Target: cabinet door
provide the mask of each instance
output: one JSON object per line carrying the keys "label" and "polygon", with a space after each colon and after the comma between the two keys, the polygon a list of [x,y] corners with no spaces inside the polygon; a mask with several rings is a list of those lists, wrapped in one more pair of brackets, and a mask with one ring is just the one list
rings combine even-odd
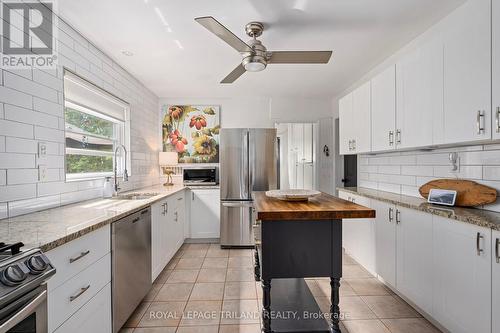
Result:
{"label": "cabinet door", "polygon": [[492,333],[500,333],[500,316],[498,315],[500,312],[500,231],[492,231],[492,247],[493,251],[492,266],[492,313],[494,314],[492,318]]}
{"label": "cabinet door", "polygon": [[385,282],[393,287],[396,287],[396,232],[395,211],[395,207],[394,205],[374,200],[372,200],[372,208],[376,210],[375,227],[375,235],[376,243],[375,247],[376,261],[376,272]]}
{"label": "cabinet door", "polygon": [[468,1],[445,19],[443,35],[444,41],[444,125],[445,143],[471,142],[491,139],[491,14],[491,0],[477,0],[475,1]]}
{"label": "cabinet door", "polygon": [[304,158],[304,152],[303,148],[304,144],[304,124],[298,123],[294,123],[291,125],[292,129],[292,147],[291,147],[297,158],[297,161],[301,162]]}
{"label": "cabinet door", "polygon": [[339,150],[341,155],[353,154],[352,150],[353,130],[353,105],[352,92],[339,100]]}
{"label": "cabinet door", "polygon": [[191,213],[191,238],[220,238],[220,197],[219,190],[202,189],[200,190],[192,190]]}
{"label": "cabinet door", "polygon": [[396,108],[396,79],[395,66],[391,66],[373,78],[371,82],[371,87],[372,91],[371,98],[372,117],[371,124],[372,151],[381,151],[390,150],[395,148],[395,130]]}
{"label": "cabinet door", "polygon": [[177,252],[184,242],[184,227],[186,211],[184,192],[175,198],[175,203],[174,218],[173,220],[174,224],[175,244],[173,250],[173,255]]}
{"label": "cabinet door", "polygon": [[493,112],[494,116],[493,123],[493,139],[500,139],[500,3],[497,1],[493,1],[492,6],[493,13],[492,14],[492,34],[493,32],[492,40],[493,44],[492,45],[493,51],[492,66],[493,74],[492,76],[493,80],[492,84],[493,84],[492,90],[493,94],[492,98],[493,102]]}
{"label": "cabinet door", "polygon": [[[375,223],[374,219],[368,218],[366,219],[346,219],[346,224],[348,224],[351,235],[349,236],[352,244],[351,247],[351,256],[367,270],[374,275],[376,274],[375,263]],[[368,198],[355,195],[351,195],[352,202],[367,207],[371,207],[371,200]]]}
{"label": "cabinet door", "polygon": [[412,209],[396,207],[397,213],[395,217],[397,226],[396,245],[397,261],[396,260],[397,274],[396,272],[397,279],[396,286],[399,291],[413,301],[415,304],[428,313],[432,313],[432,302],[433,292],[432,285],[433,279],[432,260],[434,251],[432,239],[433,235],[432,220],[433,215]]}
{"label": "cabinet door", "polygon": [[163,200],[156,203],[151,206],[151,213],[152,223],[151,227],[152,233],[152,280],[154,281],[161,272],[169,260],[168,255],[168,218],[166,210],[166,206],[167,200]]}
{"label": "cabinet door", "polygon": [[304,172],[304,181],[303,188],[313,190],[314,188],[314,164],[311,162],[307,162],[303,164]]}
{"label": "cabinet door", "polygon": [[397,112],[396,116],[397,122],[396,138],[397,148],[408,148],[428,146],[442,143],[443,139],[443,44],[440,33],[436,32],[436,37],[422,44],[401,59],[396,65],[397,99]]}
{"label": "cabinet door", "polygon": [[92,299],[81,308],[71,317],[57,329],[53,332],[58,333],[65,333],[69,332],[74,333],[86,333],[90,332],[97,333],[112,333],[111,298],[111,285],[109,282],[105,287],[98,292]]}
{"label": "cabinet door", "polygon": [[[352,250],[353,244],[352,239],[354,238],[352,225],[349,220],[350,219],[343,219],[342,226],[342,245],[346,253],[351,254],[352,254]],[[352,201],[352,197],[351,197],[350,193],[339,190],[338,195],[338,197],[344,200],[351,201]]]}
{"label": "cabinet door", "polygon": [[353,137],[354,141],[354,152],[357,153],[371,152],[371,82],[368,81],[353,92],[353,114],[354,118],[351,124],[351,129],[354,133]]}
{"label": "cabinet door", "polygon": [[491,331],[491,229],[484,228],[433,215],[433,235],[434,249],[433,270],[434,274],[433,299],[433,317],[439,321],[442,325],[452,332],[461,333],[487,333]]}

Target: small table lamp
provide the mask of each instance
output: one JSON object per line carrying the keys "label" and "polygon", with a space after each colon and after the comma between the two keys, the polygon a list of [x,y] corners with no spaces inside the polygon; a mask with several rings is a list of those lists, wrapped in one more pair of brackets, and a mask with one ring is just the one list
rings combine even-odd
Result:
{"label": "small table lamp", "polygon": [[172,175],[174,172],[171,167],[178,165],[178,156],[177,152],[159,152],[159,164],[162,168],[164,176],[165,175],[167,175],[167,182],[162,185],[166,186],[170,186],[174,185],[173,182]]}

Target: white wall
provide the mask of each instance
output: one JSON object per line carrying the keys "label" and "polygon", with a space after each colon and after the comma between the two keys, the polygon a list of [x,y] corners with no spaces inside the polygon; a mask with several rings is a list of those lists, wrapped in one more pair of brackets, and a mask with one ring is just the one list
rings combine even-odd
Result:
{"label": "white wall", "polygon": [[[158,106],[158,98],[137,80],[67,24],[60,20],[57,43],[59,64],[56,70],[2,70],[0,78],[0,218],[12,216],[102,196],[102,180],[97,180],[74,182],[65,182],[64,155],[63,71],[63,66],[73,71],[129,103],[131,115],[131,157],[132,161],[130,181],[122,186],[124,190],[156,184],[159,180],[159,169],[157,165],[157,154],[159,147],[157,138]],[[45,163],[48,167],[48,180],[43,182],[38,181],[38,173],[37,146],[39,142],[46,142],[48,150],[48,157]]]}
{"label": "white wall", "polygon": [[208,98],[160,98],[160,105],[182,104],[201,105],[221,105],[221,126],[228,128],[259,128],[274,127],[274,122],[313,122],[323,118],[331,116],[331,100],[327,98],[312,99],[298,98],[285,98],[281,97],[277,98],[263,97],[240,97],[212,99]]}

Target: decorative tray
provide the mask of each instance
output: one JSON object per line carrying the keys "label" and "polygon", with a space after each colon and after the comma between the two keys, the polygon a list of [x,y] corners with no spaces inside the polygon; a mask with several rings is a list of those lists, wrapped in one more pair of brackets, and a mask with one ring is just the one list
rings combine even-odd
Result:
{"label": "decorative tray", "polygon": [[317,196],[321,194],[321,192],[315,190],[297,189],[291,189],[289,190],[274,190],[266,191],[266,196],[277,199],[287,201],[307,201],[311,198]]}

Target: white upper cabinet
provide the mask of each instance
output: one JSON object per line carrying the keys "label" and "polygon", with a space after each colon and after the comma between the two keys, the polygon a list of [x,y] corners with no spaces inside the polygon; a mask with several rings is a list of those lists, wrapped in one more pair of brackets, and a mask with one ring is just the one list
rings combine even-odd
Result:
{"label": "white upper cabinet", "polygon": [[353,105],[352,92],[339,100],[339,150],[341,155],[351,154],[355,153],[352,151],[353,145],[352,146],[353,126],[354,128],[353,121],[354,120],[353,113]]}
{"label": "white upper cabinet", "polygon": [[371,128],[372,151],[383,151],[390,150],[395,148],[395,130],[396,108],[396,81],[395,66],[391,66],[373,78],[371,82],[371,111],[372,115]]}
{"label": "white upper cabinet", "polygon": [[354,118],[351,124],[352,126],[352,131],[354,134],[352,140],[354,140],[354,147],[353,151],[356,153],[363,153],[371,151],[371,82],[369,81],[353,91],[353,114]]}
{"label": "white upper cabinet", "polygon": [[422,43],[409,53],[402,57],[396,65],[396,78],[397,86],[396,90],[397,110],[396,119],[397,123],[395,137],[397,148],[408,148],[428,146],[443,143],[443,44],[439,33],[436,33],[433,38]]}
{"label": "white upper cabinet", "polygon": [[492,98],[493,102],[493,132],[492,134],[494,139],[500,139],[500,3],[497,1],[493,1],[492,6],[493,13],[492,14],[493,21],[492,22],[492,32],[493,34],[492,38],[493,46],[492,44],[493,51],[492,66],[493,74],[492,76],[493,80],[492,85],[493,83],[493,94]]}
{"label": "white upper cabinet", "polygon": [[470,0],[460,7],[443,21],[444,63],[444,143],[470,142],[491,139],[491,24],[491,0]]}

